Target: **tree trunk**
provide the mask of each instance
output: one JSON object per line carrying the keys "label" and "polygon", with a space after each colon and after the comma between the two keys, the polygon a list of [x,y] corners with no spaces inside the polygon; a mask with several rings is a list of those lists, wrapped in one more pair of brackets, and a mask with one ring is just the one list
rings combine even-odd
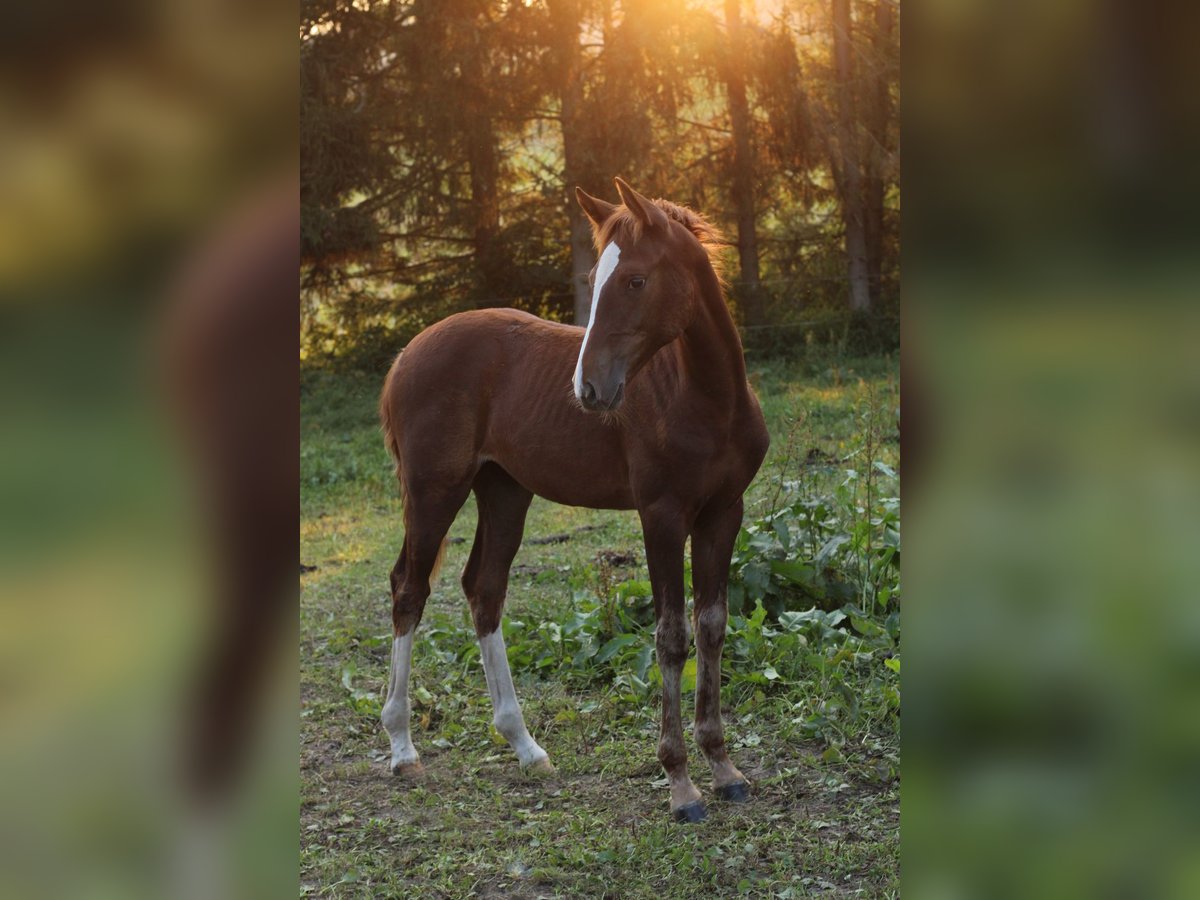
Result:
{"label": "tree trunk", "polygon": [[833,52],[837,92],[839,149],[841,176],[838,180],[842,198],[842,207],[845,235],[845,248],[848,261],[849,303],[851,311],[864,312],[871,308],[864,208],[863,178],[860,163],[853,87],[854,77],[851,56],[850,36],[851,21],[849,0],[832,0]]}
{"label": "tree trunk", "polygon": [[874,29],[872,35],[872,59],[873,77],[871,82],[870,111],[868,118],[867,167],[865,190],[865,231],[869,285],[872,303],[877,304],[881,295],[883,267],[884,205],[886,186],[885,173],[887,157],[891,151],[888,127],[891,104],[889,81],[889,55],[894,26],[894,14],[891,0],[876,0],[874,7]]}
{"label": "tree trunk", "polygon": [[499,225],[499,209],[497,189],[498,167],[490,124],[485,121],[471,131],[469,157],[472,207],[474,220],[472,237],[478,281],[477,307],[502,305],[504,301],[504,272],[498,243]]}
{"label": "tree trunk", "polygon": [[573,296],[573,313],[575,325],[586,325],[590,317],[591,295],[589,276],[594,263],[594,255],[591,225],[572,195],[568,201],[571,245],[571,280]]}
{"label": "tree trunk", "polygon": [[472,51],[464,58],[463,70],[465,94],[465,120],[464,137],[470,176],[472,239],[477,279],[475,306],[482,307],[502,305],[504,296],[503,284],[505,270],[497,240],[500,231],[498,190],[499,168],[496,141],[488,100],[482,57],[485,51],[478,28],[474,28]]}
{"label": "tree trunk", "polygon": [[570,231],[571,275],[574,322],[579,325],[586,325],[590,316],[591,294],[588,278],[595,261],[590,223],[575,199],[574,188],[579,185],[590,192],[597,186],[591,183],[584,162],[584,152],[578,126],[578,118],[583,99],[579,45],[580,17],[578,0],[552,0],[547,4],[553,27],[557,61],[556,72],[559,92],[564,161],[563,167],[565,196]]}
{"label": "tree trunk", "polygon": [[725,16],[729,44],[725,75],[733,140],[733,173],[731,193],[736,215],[739,264],[739,294],[743,315],[743,323],[748,326],[762,325],[764,319],[757,247],[754,189],[754,161],[751,140],[751,123],[742,68],[745,62],[740,14],[739,0],[725,0]]}

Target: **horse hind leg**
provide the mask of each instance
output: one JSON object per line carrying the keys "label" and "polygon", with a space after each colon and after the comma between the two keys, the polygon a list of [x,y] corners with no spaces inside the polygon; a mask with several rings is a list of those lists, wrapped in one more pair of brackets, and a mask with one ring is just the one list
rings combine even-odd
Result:
{"label": "horse hind leg", "polygon": [[393,640],[387,695],[381,715],[382,723],[389,736],[391,748],[390,768],[395,775],[416,776],[424,772],[419,755],[412,741],[410,729],[411,710],[408,691],[414,635],[431,590],[430,582],[443,552],[445,536],[464,500],[470,486],[465,486],[459,491],[441,495],[457,502],[430,503],[409,493],[405,507],[406,536],[398,559],[391,573]]}
{"label": "horse hind leg", "polygon": [[389,736],[391,749],[390,768],[394,775],[417,776],[423,772],[423,766],[410,734],[410,722],[411,712],[408,689],[414,631],[410,630],[406,635],[393,637],[387,696],[381,715],[382,723]]}
{"label": "horse hind leg", "polygon": [[529,734],[514,688],[502,632],[501,623],[511,565],[522,539],[525,517],[533,496],[495,464],[489,463],[479,472],[474,485],[478,510],[478,523],[475,540],[462,581],[479,641],[486,680],[494,711],[493,724],[515,750],[522,768],[534,773],[551,773],[555,770],[546,753]]}

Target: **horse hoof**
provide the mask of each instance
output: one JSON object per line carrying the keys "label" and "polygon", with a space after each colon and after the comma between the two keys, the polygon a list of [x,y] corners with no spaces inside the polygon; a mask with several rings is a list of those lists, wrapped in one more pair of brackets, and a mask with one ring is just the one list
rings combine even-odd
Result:
{"label": "horse hoof", "polygon": [[695,823],[706,819],[706,811],[702,801],[698,800],[672,811],[673,818],[677,822]]}
{"label": "horse hoof", "polygon": [[538,777],[548,777],[556,774],[556,769],[547,757],[543,757],[527,765],[523,770],[528,775]]}
{"label": "horse hoof", "polygon": [[392,766],[392,774],[396,776],[413,779],[419,778],[425,774],[425,768],[419,759],[417,761],[409,763],[398,763]]}
{"label": "horse hoof", "polygon": [[750,800],[749,784],[745,781],[741,781],[717,787],[716,790],[717,796],[724,801],[734,803],[744,803]]}

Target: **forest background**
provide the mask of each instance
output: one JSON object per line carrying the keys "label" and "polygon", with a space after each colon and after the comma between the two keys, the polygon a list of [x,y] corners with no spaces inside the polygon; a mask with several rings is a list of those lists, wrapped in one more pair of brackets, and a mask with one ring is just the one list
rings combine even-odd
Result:
{"label": "forest background", "polygon": [[899,241],[899,7],[893,0],[503,0],[387,1],[306,0],[301,7],[302,358],[307,366],[342,365],[375,370],[421,329],[458,310],[507,305],[560,321],[586,322],[590,299],[586,276],[595,261],[588,222],[572,199],[574,186],[616,200],[610,179],[620,174],[649,196],[662,196],[704,212],[728,237],[729,298],[750,349],[828,340],[855,354],[894,350],[898,345]]}

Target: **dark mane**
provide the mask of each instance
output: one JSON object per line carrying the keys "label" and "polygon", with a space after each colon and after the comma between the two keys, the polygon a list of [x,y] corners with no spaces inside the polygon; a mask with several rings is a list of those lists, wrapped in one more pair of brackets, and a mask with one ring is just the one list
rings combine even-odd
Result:
{"label": "dark mane", "polygon": [[[652,202],[671,219],[681,224],[693,234],[707,253],[711,264],[719,279],[724,281],[723,274],[724,263],[722,253],[727,244],[719,229],[693,210],[664,199],[657,199]],[[623,205],[617,207],[614,213],[594,235],[595,245],[598,254],[610,242],[616,238],[628,238],[634,242],[641,237],[642,222]]]}

